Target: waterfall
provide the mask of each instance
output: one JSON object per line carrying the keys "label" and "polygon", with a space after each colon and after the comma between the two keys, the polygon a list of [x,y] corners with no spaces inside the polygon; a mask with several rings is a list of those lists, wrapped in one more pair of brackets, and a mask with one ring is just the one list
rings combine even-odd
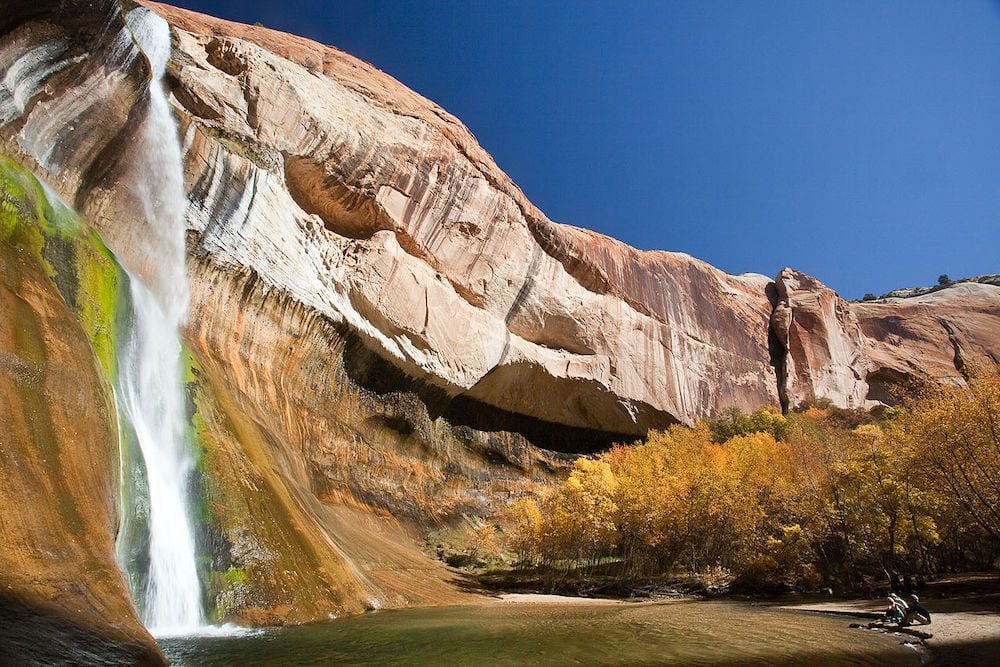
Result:
{"label": "waterfall", "polygon": [[128,33],[150,62],[151,72],[149,109],[130,163],[130,192],[139,217],[141,248],[133,248],[139,258],[128,265],[134,321],[120,361],[121,405],[141,450],[148,493],[148,571],[143,578],[146,590],[136,591],[146,626],[157,636],[191,633],[204,625],[201,590],[196,566],[195,543],[188,489],[196,472],[194,458],[185,436],[187,420],[182,382],[182,364],[179,331],[187,315],[189,295],[185,267],[185,213],[187,202],[183,185],[183,167],[177,127],[163,89],[163,78],[171,47],[169,28],[165,21],[146,8],[136,8],[127,14]]}

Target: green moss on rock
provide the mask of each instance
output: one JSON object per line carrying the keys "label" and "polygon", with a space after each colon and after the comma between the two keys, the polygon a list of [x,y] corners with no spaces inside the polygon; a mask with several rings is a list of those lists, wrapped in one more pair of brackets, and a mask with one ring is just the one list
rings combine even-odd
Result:
{"label": "green moss on rock", "polygon": [[[7,599],[3,626],[8,638],[43,636],[59,645],[102,646],[102,652],[126,647],[130,664],[163,663],[152,639],[141,626],[115,558],[118,517],[119,443],[112,384],[118,324],[126,283],[123,273],[98,237],[34,177],[12,160],[0,156],[0,407],[0,444],[6,454],[0,460],[0,584]],[[29,656],[34,647],[24,644]]]}
{"label": "green moss on rock", "polygon": [[[115,387],[118,382],[118,351],[128,326],[127,317],[131,310],[127,275],[97,234],[83,223],[79,217],[29,171],[10,158],[0,154],[0,249],[40,269],[65,302],[88,340],[106,386]],[[118,410],[119,461],[118,484],[122,506],[130,508],[125,514],[117,546],[119,562],[129,564],[126,570],[133,590],[141,590],[146,585],[142,578],[148,556],[148,539],[145,524],[149,519],[145,472],[141,452],[133,430],[122,412]],[[32,331],[27,316],[16,316],[23,339],[38,339],[17,341],[23,354],[30,354],[33,345],[44,351],[40,335]],[[45,407],[46,397],[33,398],[26,389],[20,398],[27,405],[36,405],[36,412]],[[36,446],[42,447],[52,439],[35,433]]]}
{"label": "green moss on rock", "polygon": [[120,333],[123,329],[121,318],[128,310],[128,277],[97,234],[86,226],[74,212],[27,170],[6,156],[0,156],[0,241],[32,254],[42,262],[63,298],[73,311],[88,337],[107,379],[113,383],[117,380],[117,348]]}
{"label": "green moss on rock", "polygon": [[248,583],[249,579],[246,570],[237,568],[230,568],[226,573],[226,578],[229,583],[234,586],[245,585]]}

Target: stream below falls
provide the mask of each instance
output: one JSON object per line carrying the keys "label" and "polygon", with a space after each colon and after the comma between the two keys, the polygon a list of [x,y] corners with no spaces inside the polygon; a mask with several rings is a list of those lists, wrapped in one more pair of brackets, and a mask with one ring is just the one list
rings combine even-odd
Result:
{"label": "stream below falls", "polygon": [[173,665],[223,666],[252,664],[257,666],[316,665],[682,665],[919,665],[924,652],[902,645],[899,637],[848,628],[851,619],[778,609],[772,606],[737,602],[682,601],[659,603],[517,603],[495,602],[477,605],[387,611],[304,626],[262,629],[252,635],[162,639],[161,646]]}

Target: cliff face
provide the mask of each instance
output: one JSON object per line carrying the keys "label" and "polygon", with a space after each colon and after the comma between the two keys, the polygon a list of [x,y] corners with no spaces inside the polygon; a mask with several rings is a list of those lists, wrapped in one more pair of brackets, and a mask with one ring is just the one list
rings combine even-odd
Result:
{"label": "cliff face", "polygon": [[98,239],[79,224],[71,213],[50,200],[34,178],[0,157],[0,406],[0,602],[0,662],[7,664],[164,664],[154,642],[143,628],[132,606],[126,582],[115,561],[115,536],[118,524],[118,431],[110,381],[114,373],[113,344],[122,275]]}
{"label": "cliff face", "polygon": [[[787,271],[775,283],[760,275],[731,276],[681,253],[641,252],[606,237],[549,221],[530,203],[457,120],[381,72],[333,48],[263,28],[230,23],[151,2],[147,5],[173,24],[175,41],[168,79],[184,142],[191,248],[200,265],[255,278],[263,289],[286,293],[297,307],[324,319],[412,381],[464,412],[491,412],[556,433],[565,427],[590,433],[599,442],[641,436],[651,427],[690,422],[732,406],[748,409],[778,402],[780,387],[791,400],[825,394],[838,403],[861,406],[867,398],[866,377],[854,378],[852,350],[866,347],[847,311],[859,310],[840,301],[839,312],[813,313],[802,293],[833,301],[837,298],[818,282]],[[10,67],[20,74],[3,134],[16,150],[51,172],[129,264],[143,261],[114,187],[128,171],[126,135],[142,116],[143,68],[73,23],[71,39],[54,28],[25,30],[23,21],[7,51],[37,45]],[[785,381],[773,369],[786,360],[768,340],[770,320],[779,341],[791,335]],[[799,331],[832,354],[828,369],[798,341]],[[575,430],[549,445],[580,450]],[[87,58],[63,46],[90,39]],[[780,320],[786,306],[802,320],[789,327]],[[990,313],[992,290],[984,290],[985,306]],[[876,354],[871,372],[888,360]],[[820,329],[806,321],[817,316],[824,321]]]}
{"label": "cliff face", "polygon": [[[848,408],[891,398],[892,386],[920,377],[960,383],[966,365],[1000,360],[1000,288],[985,285],[954,288],[916,299],[850,304],[810,277],[787,269],[774,281],[759,275],[731,276],[684,254],[640,251],[595,233],[551,222],[531,204],[453,116],[362,61],[304,39],[147,2],[172,25],[173,51],[166,79],[183,143],[192,306],[186,337],[193,359],[192,397],[206,474],[204,543],[210,552],[217,615],[249,622],[301,621],[384,603],[393,606],[460,600],[448,574],[416,549],[411,531],[485,506],[551,477],[571,454],[641,437],[650,428],[707,417],[733,406],[746,410],[825,397]],[[137,134],[148,108],[149,67],[134,48],[118,2],[18,2],[0,20],[0,147],[42,175],[95,226],[123,263],[139,273],[154,257],[128,197]]]}
{"label": "cliff face", "polygon": [[[996,360],[991,328],[1000,314],[998,291],[988,286],[941,294],[918,307],[899,300],[849,305],[816,280],[802,276],[815,298],[837,304],[830,326],[811,329],[812,308],[800,294],[786,302],[806,347],[775,350],[774,339],[787,337],[780,327],[769,332],[772,311],[786,301],[797,271],[785,270],[775,282],[758,275],[731,276],[682,253],[642,252],[599,234],[549,221],[523,195],[455,118],[376,69],[338,50],[263,28],[235,24],[154,3],[147,4],[174,24],[177,40],[170,81],[190,147],[187,158],[197,249],[218,263],[247,269],[307,307],[356,333],[367,348],[407,375],[475,413],[498,408],[505,416],[535,420],[552,433],[566,425],[625,438],[674,421],[689,423],[732,406],[748,409],[778,403],[783,392],[792,405],[820,395],[848,408],[887,398],[886,385],[914,375],[961,382],[961,373],[943,354],[926,322],[887,347],[873,321],[911,318],[920,311],[929,322],[975,310],[979,319],[966,328],[965,348],[978,360]],[[810,344],[828,350],[830,364],[802,356]],[[579,435],[570,431],[562,447],[579,450]],[[775,375],[775,365],[799,369]]]}
{"label": "cliff face", "polygon": [[222,23],[155,5],[179,30],[170,72],[188,149],[187,168],[192,201],[190,218],[196,250],[218,264],[252,272],[271,287],[289,293],[305,307],[350,330],[374,353],[444,397],[552,424],[632,437],[676,420],[688,422],[728,405],[747,407],[775,401],[776,391],[766,347],[767,279],[759,276],[732,277],[684,255],[639,252],[606,238],[550,222],[530,204],[456,120],[378,71],[336,50],[261,29]]}
{"label": "cliff face", "polygon": [[784,269],[776,279],[777,302],[770,323],[779,351],[779,388],[784,405],[792,407],[819,398],[827,398],[840,407],[863,408],[882,403],[893,404],[899,400],[900,393],[921,380],[961,385],[975,368],[1000,363],[1000,289],[993,285],[968,282],[920,296],[855,303],[846,302],[819,281],[794,270]]}

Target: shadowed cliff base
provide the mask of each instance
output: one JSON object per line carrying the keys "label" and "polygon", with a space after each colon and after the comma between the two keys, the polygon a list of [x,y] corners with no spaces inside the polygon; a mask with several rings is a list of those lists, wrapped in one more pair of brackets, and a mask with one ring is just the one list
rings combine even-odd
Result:
{"label": "shadowed cliff base", "polygon": [[[485,434],[487,446],[482,453],[493,464],[517,465],[518,456],[509,460],[496,438],[501,437],[509,441],[513,435],[515,450],[533,446],[563,454],[585,454],[607,449],[613,445],[634,442],[640,437],[634,434],[615,433],[569,426],[548,422],[497,408],[465,395],[449,396],[441,389],[412,378],[370,349],[359,336],[345,330],[344,366],[348,376],[361,387],[376,394],[385,395],[397,392],[410,392],[418,395],[427,407],[428,414],[433,420],[440,416],[452,425],[458,438],[473,443],[471,430]],[[411,432],[414,428],[403,419],[397,418],[386,425],[394,424],[397,430]],[[661,428],[675,422],[663,415]],[[536,392],[535,388],[525,386],[523,391],[529,396]]]}
{"label": "shadowed cliff base", "polygon": [[167,663],[155,648],[132,637],[129,632],[110,627],[102,623],[100,627],[86,624],[82,618],[72,618],[62,604],[28,601],[0,591],[0,663],[13,666],[74,665],[91,665],[97,667],[162,666]]}

